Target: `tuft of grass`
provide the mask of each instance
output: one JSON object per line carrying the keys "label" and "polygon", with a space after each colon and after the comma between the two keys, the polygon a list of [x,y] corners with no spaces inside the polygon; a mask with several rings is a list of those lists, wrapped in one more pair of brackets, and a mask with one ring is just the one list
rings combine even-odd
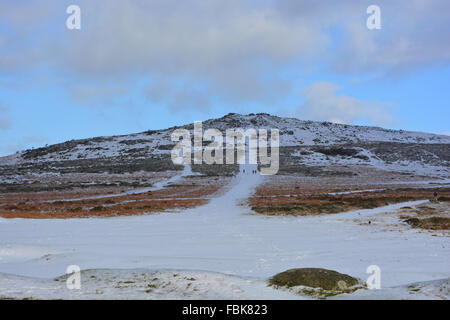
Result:
{"label": "tuft of grass", "polygon": [[103,206],[99,205],[100,206],[96,206],[90,209],[89,211],[94,212],[96,212],[101,211],[105,209]]}
{"label": "tuft of grass", "polygon": [[127,284],[131,284],[136,282],[134,281],[128,280],[126,281],[119,281],[119,283]]}

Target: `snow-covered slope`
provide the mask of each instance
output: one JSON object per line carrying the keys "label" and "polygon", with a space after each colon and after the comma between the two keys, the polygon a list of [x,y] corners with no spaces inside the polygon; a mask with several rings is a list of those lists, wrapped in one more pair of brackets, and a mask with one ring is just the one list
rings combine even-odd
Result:
{"label": "snow-covered slope", "polygon": [[[237,300],[242,299],[311,299],[315,297],[296,294],[295,289],[281,290],[267,285],[267,278],[242,277],[215,272],[184,270],[111,269],[93,269],[81,271],[82,287],[78,290],[68,290],[66,286],[67,276],[58,277],[53,279],[45,279],[26,277],[0,273],[0,298],[11,299],[91,299],[95,300],[106,299],[147,299],[151,300],[164,299],[227,299]],[[344,294],[332,297],[329,299],[363,299],[426,300],[430,299],[439,300],[447,300],[450,294],[450,279],[441,279],[415,283],[376,290],[361,289],[351,294]]]}
{"label": "snow-covered slope", "polygon": [[[79,219],[0,219],[0,297],[79,298],[84,295],[62,293],[61,285],[47,287],[48,282],[19,277],[55,278],[64,273],[68,265],[77,264],[82,269],[116,269],[109,273],[104,271],[87,274],[100,278],[100,282],[91,280],[84,289],[83,293],[99,290],[105,293],[104,298],[120,298],[124,297],[179,298],[184,294],[193,298],[273,298],[289,298],[289,293],[278,292],[266,286],[265,280],[277,273],[295,267],[317,267],[335,270],[362,279],[367,279],[367,266],[375,264],[382,268],[382,288],[407,285],[413,282],[447,279],[449,237],[435,237],[402,225],[397,227],[403,232],[392,232],[387,213],[402,207],[422,204],[427,201],[399,203],[379,208],[353,211],[334,215],[314,216],[304,218],[267,216],[252,214],[249,208],[235,205],[248,196],[265,177],[246,173],[235,177],[228,191],[204,206],[177,213],[126,217]],[[133,273],[121,272],[117,269],[149,269],[144,278],[131,279]],[[137,284],[134,288],[120,292],[111,286],[125,284],[131,281]],[[161,279],[150,293],[142,292],[144,284],[150,290],[148,279]],[[157,289],[167,284],[170,276],[175,283],[164,290]],[[192,293],[194,288],[201,291],[201,295]],[[402,289],[398,298],[409,292]],[[367,225],[368,218],[376,222]],[[180,276],[180,280],[173,276],[174,272]],[[181,270],[160,273],[164,270]],[[190,281],[193,288],[186,288]],[[116,279],[106,284],[111,277]]]}
{"label": "snow-covered slope", "polygon": [[[450,155],[450,136],[399,130],[390,130],[377,127],[357,126],[324,122],[305,121],[293,118],[284,118],[262,113],[243,115],[231,113],[221,118],[211,119],[203,122],[203,130],[214,128],[221,130],[224,135],[227,129],[278,129],[280,133],[280,165],[364,165],[389,170],[412,170],[418,173],[433,174],[446,177],[449,173]],[[83,172],[107,172],[132,172],[141,170],[150,171],[181,170],[173,165],[170,159],[170,153],[174,145],[170,137],[174,130],[181,128],[188,129],[193,136],[193,123],[184,126],[119,136],[101,137],[79,140],[75,140],[31,150],[26,150],[10,156],[0,158],[0,176],[19,175],[26,171],[39,172],[61,172],[61,168]]]}
{"label": "snow-covered slope", "polygon": [[[369,142],[387,142],[437,144],[450,144],[450,136],[416,132],[391,130],[375,127],[357,126],[324,122],[305,121],[293,118],[284,118],[266,114],[253,114],[243,115],[231,113],[221,118],[208,120],[203,123],[203,128],[216,128],[222,131],[233,128],[276,129],[280,131],[281,146],[323,145]],[[130,157],[140,158],[170,153],[173,143],[169,137],[175,128],[185,128],[193,132],[193,124],[181,127],[174,127],[163,130],[145,132],[120,136],[102,137],[80,140],[73,140],[63,143],[37,149],[24,151],[14,156],[0,158],[0,163],[11,163],[28,160],[41,161],[50,161],[88,159],[107,157]]]}

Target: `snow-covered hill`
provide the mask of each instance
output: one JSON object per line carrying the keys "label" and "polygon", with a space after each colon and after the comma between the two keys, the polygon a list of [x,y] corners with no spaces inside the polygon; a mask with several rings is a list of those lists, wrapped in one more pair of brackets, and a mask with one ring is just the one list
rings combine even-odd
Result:
{"label": "snow-covered hill", "polygon": [[[356,126],[326,122],[305,121],[293,118],[283,118],[267,114],[257,114],[241,115],[231,113],[221,118],[208,120],[203,123],[204,128],[216,128],[223,131],[232,128],[279,129],[281,146],[323,145],[369,142],[389,142],[435,144],[450,144],[450,136],[416,132],[390,130],[377,127]],[[180,127],[175,127],[167,129],[120,136],[101,137],[79,140],[74,140],[37,149],[23,151],[17,155],[3,158],[4,163],[8,159],[42,161],[51,161],[89,159],[108,157],[126,157],[130,155],[137,157],[146,157],[159,154],[169,154],[174,143],[169,138],[175,128],[184,128],[193,131],[193,124]]]}
{"label": "snow-covered hill", "polygon": [[[298,164],[315,165],[339,164],[343,165],[354,164],[362,164],[381,167],[394,165],[393,169],[412,165],[417,168],[423,165],[443,168],[446,174],[450,159],[450,136],[399,130],[390,130],[377,127],[357,126],[325,122],[305,121],[293,118],[283,118],[264,113],[243,115],[231,113],[221,118],[203,121],[203,129],[216,128],[225,133],[226,129],[240,128],[269,129],[278,129],[280,133],[281,156],[281,164],[294,165]],[[170,153],[174,145],[170,138],[173,131],[178,128],[189,129],[193,134],[193,123],[184,126],[119,136],[101,137],[79,140],[73,140],[41,148],[20,152],[14,155],[0,158],[0,166],[26,166],[41,165],[45,163],[63,162],[68,166],[80,166],[80,161],[84,161],[83,166],[96,166],[99,160],[105,162],[104,166],[108,167],[110,162],[125,162],[134,164],[144,161],[163,161],[166,165],[158,166],[162,170],[174,168],[167,164],[170,160]],[[144,169],[141,165],[137,165],[135,170]],[[85,160],[97,160],[94,164]]]}

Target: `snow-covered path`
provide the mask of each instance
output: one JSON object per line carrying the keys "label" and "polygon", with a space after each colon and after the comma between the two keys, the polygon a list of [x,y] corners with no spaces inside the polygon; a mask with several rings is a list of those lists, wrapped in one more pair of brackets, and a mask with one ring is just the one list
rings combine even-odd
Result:
{"label": "snow-covered path", "polygon": [[237,206],[236,202],[249,196],[264,178],[257,174],[250,174],[240,174],[233,181],[231,190],[204,206],[176,213],[129,217],[52,220],[0,219],[0,273],[49,278],[64,274],[68,265],[79,265],[82,269],[101,268],[128,268],[204,270],[242,276],[265,278],[290,268],[299,267],[323,267],[352,275],[363,279],[367,278],[366,267],[376,263],[382,270],[382,286],[391,286],[450,277],[450,239],[409,230],[401,233],[388,231],[377,225],[360,225],[352,219],[361,219],[407,205],[403,203],[380,208],[326,216],[298,218],[292,217],[268,217],[251,213],[249,209]]}

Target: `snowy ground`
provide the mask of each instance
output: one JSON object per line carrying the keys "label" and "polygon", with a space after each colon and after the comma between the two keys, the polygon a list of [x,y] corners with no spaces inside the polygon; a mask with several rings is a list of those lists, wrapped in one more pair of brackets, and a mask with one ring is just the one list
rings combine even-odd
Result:
{"label": "snowy ground", "polygon": [[[10,298],[29,299],[250,299],[254,300],[263,299],[310,299],[311,296],[303,296],[296,293],[301,287],[295,287],[291,289],[277,289],[268,285],[264,278],[242,277],[213,272],[189,270],[158,270],[136,269],[91,269],[82,271],[81,276],[82,287],[78,290],[68,290],[66,284],[67,276],[60,277],[53,279],[41,279],[5,274],[0,274],[0,299]],[[329,298],[331,299],[448,299],[450,288],[450,279],[444,279],[373,290],[362,289],[350,294],[343,294]]]}
{"label": "snowy ground", "polygon": [[[298,267],[322,267],[364,279],[368,277],[366,270],[369,265],[378,265],[381,269],[381,284],[384,289],[376,293],[359,291],[347,297],[362,298],[366,297],[385,298],[410,298],[407,287],[411,283],[450,278],[450,237],[434,237],[405,227],[402,232],[390,232],[381,225],[365,223],[372,216],[419,202],[397,204],[382,208],[318,217],[268,217],[251,213],[249,209],[236,205],[240,199],[246,199],[264,179],[249,168],[234,179],[233,184],[227,193],[213,200],[205,206],[176,213],[141,216],[106,218],[38,220],[28,219],[0,219],[0,297],[75,298],[95,298],[95,294],[104,294],[101,298],[127,297],[150,298],[302,298],[291,293],[265,287],[267,278],[286,269]],[[87,281],[83,296],[68,290],[52,279],[64,274],[68,265],[78,265],[83,269],[108,269],[118,277],[138,272],[116,269],[146,269],[140,273],[160,272],[158,279],[171,276],[178,270],[183,277],[197,279],[197,291],[182,290],[176,286],[187,286],[187,281],[165,286],[170,289],[150,293],[143,289],[110,288],[91,279],[102,278],[105,271],[100,271]],[[442,280],[423,285],[431,290],[431,298],[449,298],[448,280]]]}

